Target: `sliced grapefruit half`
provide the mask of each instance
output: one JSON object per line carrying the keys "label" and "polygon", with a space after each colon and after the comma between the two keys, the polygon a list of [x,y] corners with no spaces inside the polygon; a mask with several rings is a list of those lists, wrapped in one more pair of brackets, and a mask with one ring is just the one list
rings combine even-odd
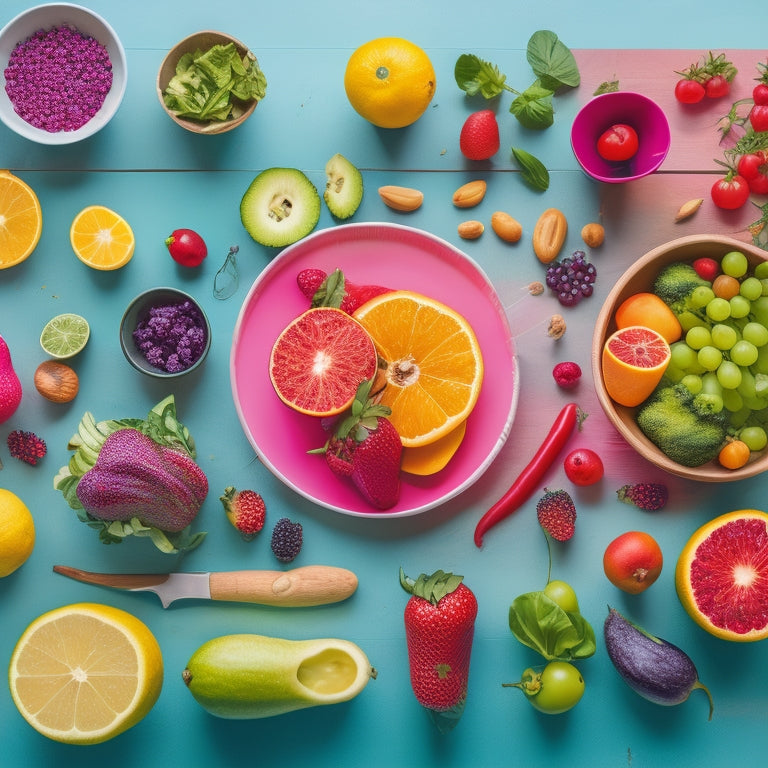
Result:
{"label": "sliced grapefruit half", "polygon": [[758,641],[768,637],[768,514],[760,510],[746,509],[724,514],[703,525],[689,538],[678,559],[675,578],[677,593],[682,605],[694,621],[707,632],[721,639],[738,642]]}

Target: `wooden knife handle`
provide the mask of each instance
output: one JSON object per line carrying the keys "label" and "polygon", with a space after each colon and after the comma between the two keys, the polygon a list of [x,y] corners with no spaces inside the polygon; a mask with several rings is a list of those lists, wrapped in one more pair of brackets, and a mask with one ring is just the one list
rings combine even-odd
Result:
{"label": "wooden knife handle", "polygon": [[248,602],[277,606],[302,607],[328,604],[344,600],[355,592],[358,582],[357,576],[349,570],[331,566],[310,565],[286,571],[250,570],[210,573],[210,593],[213,600]]}

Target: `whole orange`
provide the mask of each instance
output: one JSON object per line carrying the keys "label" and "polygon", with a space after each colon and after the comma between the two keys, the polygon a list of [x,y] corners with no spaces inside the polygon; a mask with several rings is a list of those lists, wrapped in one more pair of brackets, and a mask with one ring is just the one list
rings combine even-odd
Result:
{"label": "whole orange", "polygon": [[661,548],[653,537],[643,531],[629,531],[620,535],[609,544],[605,550],[603,562],[605,573],[610,582],[627,593],[636,594],[645,590],[656,581],[662,570],[663,560]]}
{"label": "whole orange", "polygon": [[424,112],[433,98],[436,87],[436,77],[431,61],[423,49],[409,41],[398,37],[382,37],[367,42],[355,50],[348,61],[344,79],[344,87],[351,105],[359,114],[374,125],[384,128],[402,128],[415,122]]}
{"label": "whole orange", "polygon": [[639,292],[628,297],[617,309],[615,315],[616,326],[620,329],[631,326],[640,325],[650,328],[663,336],[670,345],[682,337],[682,329],[680,323],[674,313],[664,301],[654,294],[647,292]]}

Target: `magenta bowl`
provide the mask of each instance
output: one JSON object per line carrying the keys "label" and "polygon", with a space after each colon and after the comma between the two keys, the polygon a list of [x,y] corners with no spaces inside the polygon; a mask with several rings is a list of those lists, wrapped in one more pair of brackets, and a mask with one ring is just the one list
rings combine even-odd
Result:
{"label": "magenta bowl", "polygon": [[[623,183],[638,179],[656,171],[665,159],[670,147],[670,128],[664,112],[654,101],[639,93],[619,91],[596,96],[579,111],[573,122],[571,132],[571,144],[576,159],[586,174],[598,181],[609,183]],[[632,126],[638,134],[639,148],[634,157],[624,162],[612,162],[604,159],[597,153],[597,141],[603,132],[618,122]]]}

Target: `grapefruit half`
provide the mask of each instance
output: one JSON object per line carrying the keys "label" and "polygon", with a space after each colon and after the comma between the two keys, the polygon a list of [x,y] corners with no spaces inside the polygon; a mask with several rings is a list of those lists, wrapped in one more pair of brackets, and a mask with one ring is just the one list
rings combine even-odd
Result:
{"label": "grapefruit half", "polygon": [[272,348],[269,363],[269,375],[276,393],[285,404],[302,413],[320,417],[332,416],[342,412],[352,404],[359,384],[373,377],[377,369],[378,360],[374,343],[365,329],[347,313],[333,307],[318,307],[306,311],[293,320],[279,335]]}
{"label": "grapefruit half", "polygon": [[746,509],[724,514],[703,525],[689,538],[678,559],[675,578],[678,597],[686,611],[697,624],[712,635],[725,640],[740,642],[758,641],[768,637],[768,514],[760,510]]}

